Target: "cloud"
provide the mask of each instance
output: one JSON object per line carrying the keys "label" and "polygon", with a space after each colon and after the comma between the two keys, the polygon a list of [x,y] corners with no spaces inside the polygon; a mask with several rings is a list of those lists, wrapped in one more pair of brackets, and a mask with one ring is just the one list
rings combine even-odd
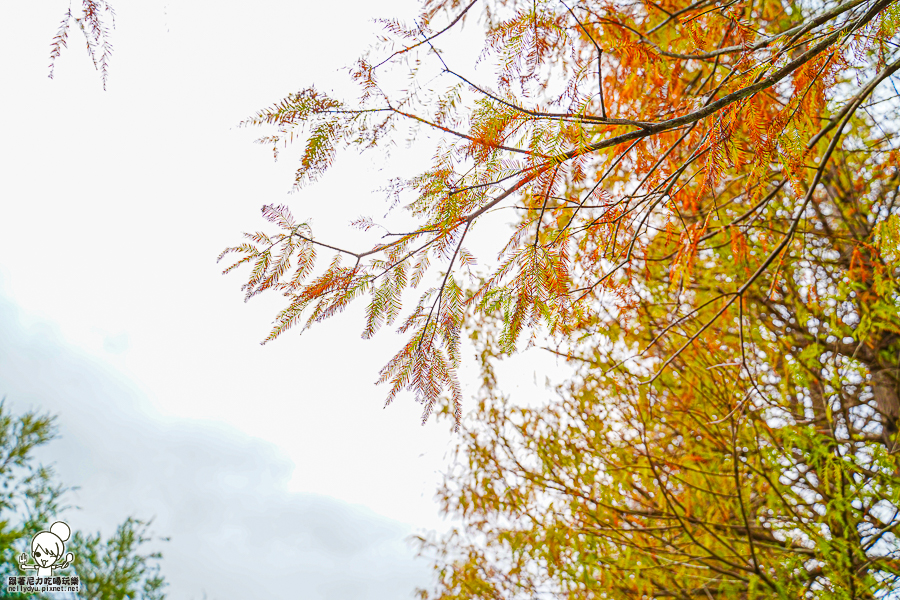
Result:
{"label": "cloud", "polygon": [[129,346],[129,337],[127,333],[122,333],[114,336],[104,336],[103,343],[103,347],[105,351],[115,354],[120,354],[126,351]]}
{"label": "cloud", "polygon": [[[102,362],[67,344],[51,323],[25,318],[10,300],[0,295],[0,391],[15,412],[34,407],[57,414],[60,437],[43,450],[42,461],[54,463],[63,483],[80,487],[70,498],[80,508],[65,515],[73,529],[87,533],[98,530],[108,535],[125,517],[154,518],[153,530],[171,541],[159,542],[171,600],[202,598],[225,600],[249,597],[366,600],[409,598],[414,588],[428,584],[428,564],[415,559],[405,541],[411,526],[381,516],[365,507],[314,494],[287,492],[294,465],[274,445],[218,424],[160,417],[131,381]],[[128,335],[107,339],[110,352],[127,351]],[[273,411],[272,420],[285,418]]]}

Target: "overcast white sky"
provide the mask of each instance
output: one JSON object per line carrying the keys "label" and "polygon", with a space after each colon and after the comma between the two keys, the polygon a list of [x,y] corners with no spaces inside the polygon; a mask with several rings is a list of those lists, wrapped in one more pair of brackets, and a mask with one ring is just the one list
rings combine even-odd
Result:
{"label": "overcast white sky", "polygon": [[[108,90],[103,92],[77,29],[57,64],[55,80],[47,79],[49,44],[69,3],[63,0],[24,3],[1,0],[5,11],[0,26],[0,313],[0,391],[16,411],[35,405],[59,414],[62,438],[47,450],[66,484],[82,486],[74,500],[82,509],[68,518],[74,530],[108,532],[127,516],[156,517],[155,531],[173,539],[163,547],[171,598],[247,598],[251,579],[272,598],[404,598],[431,577],[428,562],[416,561],[403,540],[414,530],[444,527],[432,497],[453,436],[444,422],[419,426],[420,406],[405,398],[383,411],[384,389],[373,386],[379,369],[395,351],[400,339],[387,331],[372,341],[360,341],[362,304],[338,320],[260,347],[281,298],[260,298],[244,305],[239,288],[243,274],[222,275],[214,257],[247,230],[261,228],[260,205],[287,202],[296,216],[312,216],[319,234],[347,240],[347,223],[357,215],[383,213],[382,194],[372,192],[389,177],[415,172],[429,153],[395,152],[390,162],[373,155],[343,155],[334,172],[308,191],[288,196],[294,166],[289,160],[273,163],[270,151],[249,142],[264,132],[235,129],[234,125],[257,110],[310,83],[340,90],[347,80],[337,69],[353,62],[378,30],[374,16],[410,16],[417,6],[413,1],[372,2],[345,0],[339,6],[313,1],[110,0],[118,13]],[[518,386],[529,387],[530,376],[517,378]],[[509,368],[526,370],[527,359]]]}

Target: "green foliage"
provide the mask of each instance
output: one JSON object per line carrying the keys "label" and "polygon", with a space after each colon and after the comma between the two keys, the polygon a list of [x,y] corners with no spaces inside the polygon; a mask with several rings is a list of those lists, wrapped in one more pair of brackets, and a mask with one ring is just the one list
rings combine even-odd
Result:
{"label": "green foliage", "polygon": [[[34,455],[36,449],[53,440],[57,433],[54,416],[31,410],[17,416],[9,411],[4,401],[0,401],[0,518],[0,574],[4,597],[25,598],[25,594],[7,594],[5,590],[8,576],[34,575],[35,571],[23,572],[18,568],[18,557],[23,553],[30,555],[32,537],[49,527],[66,507],[63,503],[68,489],[56,483],[56,476],[52,468],[38,464]],[[71,565],[59,572],[61,576],[79,576],[81,588],[78,598],[88,600],[164,600],[166,583],[160,572],[160,552],[147,552],[146,547],[153,539],[149,534],[150,523],[129,517],[118,527],[113,535],[104,541],[99,534],[84,535],[76,531],[66,546],[76,557]],[[55,594],[26,596],[50,599]]]}
{"label": "green foliage", "polygon": [[129,517],[126,521],[119,525],[114,534],[104,541],[99,534],[85,536],[77,531],[69,548],[80,560],[76,570],[80,578],[81,586],[79,597],[83,600],[162,600],[166,597],[163,591],[167,584],[160,572],[159,560],[163,557],[159,552],[143,553],[143,546],[154,539],[148,534],[151,523]]}
{"label": "green foliage", "polygon": [[55,475],[52,468],[36,464],[33,457],[34,450],[52,440],[56,434],[55,417],[33,411],[17,416],[10,414],[4,399],[0,401],[0,487],[0,575],[4,584],[8,575],[19,575],[17,557],[24,549],[24,542],[53,522],[53,516],[63,508],[62,502],[66,489],[55,482]]}

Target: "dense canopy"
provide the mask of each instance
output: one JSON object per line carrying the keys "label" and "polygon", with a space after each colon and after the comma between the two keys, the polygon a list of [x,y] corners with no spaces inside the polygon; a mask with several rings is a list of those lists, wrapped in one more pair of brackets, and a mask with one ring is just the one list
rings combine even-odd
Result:
{"label": "dense canopy", "polygon": [[[352,299],[367,297],[366,337],[398,320],[409,341],[380,373],[391,396],[410,389],[429,415],[448,391],[457,424],[463,400],[456,374],[464,325],[470,325],[486,379],[481,399],[464,425],[457,460],[442,491],[444,509],[463,519],[457,535],[425,542],[426,552],[437,552],[438,598],[586,597],[609,598],[882,598],[900,589],[900,494],[898,370],[900,362],[898,93],[900,2],[884,0],[564,1],[430,0],[413,24],[385,21],[386,37],[352,68],[360,97],[339,101],[309,86],[245,121],[271,130],[261,141],[275,146],[305,139],[295,183],[300,188],[318,179],[344,147],[378,148],[427,129],[442,138],[429,169],[390,188],[417,224],[412,230],[391,231],[374,248],[347,250],[337,240],[321,240],[283,205],[262,208],[272,230],[249,234],[246,243],[227,249],[251,265],[246,298],[273,289],[287,298],[267,341],[303,320],[309,324],[339,313]],[[573,364],[573,378],[542,406],[524,406],[499,393],[491,365],[523,344],[540,339]],[[482,27],[485,42],[479,68],[452,62],[454,36],[463,23]],[[498,232],[481,224],[499,210],[513,227],[500,257],[474,255],[465,244],[477,236],[495,238]],[[407,288],[425,287],[417,303],[404,310]],[[315,261],[321,252],[331,256],[323,268]],[[383,225],[364,218],[362,229]]]}

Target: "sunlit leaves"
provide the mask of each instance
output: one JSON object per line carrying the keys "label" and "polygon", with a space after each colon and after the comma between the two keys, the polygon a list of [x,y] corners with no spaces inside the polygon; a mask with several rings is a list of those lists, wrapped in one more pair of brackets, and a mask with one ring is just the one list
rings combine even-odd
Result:
{"label": "sunlit leaves", "polygon": [[[874,122],[862,102],[888,102],[876,110],[895,110],[883,84],[895,67],[889,52],[866,41],[877,33],[891,39],[891,0],[854,0],[840,4],[789,6],[778,2],[710,4],[656,3],[463,2],[429,1],[413,24],[385,19],[382,43],[358,61],[349,72],[361,90],[356,100],[338,100],[309,86],[242,123],[275,129],[260,140],[276,149],[297,140],[300,150],[296,187],[315,181],[333,164],[342,147],[374,148],[425,130],[440,137],[431,166],[416,176],[391,183],[394,200],[415,223],[395,232],[386,217],[383,242],[359,251],[314,239],[310,231],[282,225],[278,236],[257,234],[247,245],[234,248],[251,267],[245,291],[251,296],[272,288],[289,296],[269,339],[293,325],[307,310],[306,325],[342,311],[352,299],[368,296],[363,337],[395,323],[409,337],[380,378],[391,385],[390,398],[407,389],[429,408],[445,391],[455,398],[461,328],[471,316],[500,319],[499,349],[509,353],[542,335],[565,335],[610,314],[625,322],[640,322],[644,310],[654,316],[640,353],[670,351],[656,366],[669,366],[672,356],[697,344],[716,344],[714,322],[735,318],[752,294],[779,303],[792,293],[795,262],[806,250],[810,233],[804,224],[838,184],[826,167],[841,151],[863,147]],[[444,45],[459,24],[478,15],[484,28],[483,69],[466,70]],[[507,210],[513,231],[500,255],[474,255],[463,245],[467,235],[484,235],[480,222],[496,211]],[[870,252],[851,267],[852,282],[877,281],[881,297],[892,294]],[[831,291],[803,282],[804,303],[812,306]],[[316,272],[312,247],[338,254]],[[391,84],[390,68],[409,70],[403,86]],[[410,288],[427,288],[417,304],[408,302]],[[846,314],[828,313],[835,329]],[[859,167],[876,170],[877,159]]]}

